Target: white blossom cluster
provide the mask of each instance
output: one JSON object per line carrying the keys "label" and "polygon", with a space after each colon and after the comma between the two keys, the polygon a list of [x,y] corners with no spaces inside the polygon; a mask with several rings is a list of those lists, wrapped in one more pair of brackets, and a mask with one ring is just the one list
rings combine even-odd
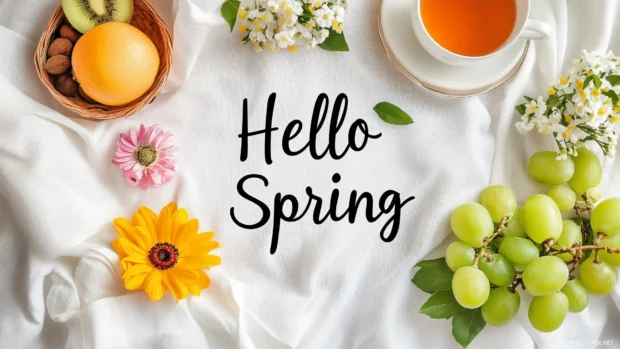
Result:
{"label": "white blossom cluster", "polygon": [[315,48],[327,39],[331,30],[337,33],[342,33],[346,10],[348,0],[250,0],[253,2],[250,6],[240,7],[238,13],[238,27],[242,35],[241,44],[251,43],[257,51],[269,50],[276,51],[286,49],[291,52],[296,52],[299,47]]}
{"label": "white blossom cluster", "polygon": [[558,159],[564,159],[568,156],[577,156],[576,149],[588,143],[592,145],[597,144],[606,156],[611,157],[615,156],[618,137],[617,126],[620,119],[620,61],[611,51],[606,54],[599,51],[588,52],[584,50],[582,58],[574,60],[568,75],[560,78],[549,88],[547,98],[541,96],[535,99],[525,96],[527,102],[517,106],[517,110],[522,116],[516,127],[522,133],[534,130],[542,134],[552,134],[559,148]]}

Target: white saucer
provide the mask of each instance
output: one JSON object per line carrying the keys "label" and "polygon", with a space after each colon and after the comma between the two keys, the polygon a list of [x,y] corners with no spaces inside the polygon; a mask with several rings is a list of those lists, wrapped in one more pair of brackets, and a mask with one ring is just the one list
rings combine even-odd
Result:
{"label": "white saucer", "polygon": [[500,85],[511,77],[520,67],[528,51],[529,45],[529,40],[520,39],[505,51],[497,55],[466,66],[453,66],[445,64],[433,58],[425,51],[416,38],[411,24],[412,0],[381,0],[379,15],[379,32],[381,40],[389,58],[395,67],[406,77],[423,88],[442,95],[454,97],[467,97],[477,95],[488,91]]}

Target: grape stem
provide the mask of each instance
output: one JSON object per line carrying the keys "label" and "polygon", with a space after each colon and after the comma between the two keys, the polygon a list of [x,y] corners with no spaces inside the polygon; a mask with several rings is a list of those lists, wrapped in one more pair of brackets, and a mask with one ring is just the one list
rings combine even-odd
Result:
{"label": "grape stem", "polygon": [[473,266],[477,268],[478,266],[479,259],[486,254],[486,250],[489,245],[496,237],[500,235],[502,230],[506,225],[507,221],[509,220],[509,216],[504,216],[501,220],[496,230],[489,236],[484,238],[483,242],[478,253],[476,255],[474,261]]}

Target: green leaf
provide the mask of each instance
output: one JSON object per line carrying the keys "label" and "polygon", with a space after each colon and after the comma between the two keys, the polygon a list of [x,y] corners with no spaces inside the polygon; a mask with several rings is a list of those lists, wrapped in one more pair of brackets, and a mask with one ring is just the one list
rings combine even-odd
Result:
{"label": "green leaf", "polygon": [[613,104],[617,104],[620,99],[620,98],[616,93],[616,92],[612,90],[608,90],[610,91],[604,92],[601,93],[605,95],[608,97],[612,100]]}
{"label": "green leaf", "polygon": [[427,267],[433,267],[441,264],[445,264],[445,258],[443,257],[441,258],[430,260],[423,260],[417,263],[414,267],[424,268]]}
{"label": "green leaf", "polygon": [[329,35],[324,42],[319,45],[319,47],[325,50],[330,51],[344,52],[349,51],[349,48],[345,38],[344,33],[338,33],[332,29],[329,29]]}
{"label": "green leaf", "polygon": [[526,107],[525,104],[520,104],[515,107],[515,109],[520,115],[524,115],[526,111]]}
{"label": "green leaf", "polygon": [[530,102],[535,99],[527,96],[524,96],[524,99],[528,102]]}
{"label": "green leaf", "polygon": [[456,341],[465,349],[483,329],[485,327],[486,323],[482,317],[480,308],[468,310],[455,314],[452,319],[452,334]]}
{"label": "green leaf", "polygon": [[600,88],[602,84],[602,82],[599,76],[597,75],[591,75],[593,76],[594,84],[596,88]]}
{"label": "green leaf", "polygon": [[550,95],[546,103],[547,107],[547,108],[549,111],[553,108],[558,106],[562,103],[557,94],[553,94],[555,95]]}
{"label": "green leaf", "polygon": [[221,8],[221,14],[222,16],[230,26],[230,31],[232,32],[234,28],[236,21],[240,5],[240,0],[228,0],[224,2]]}
{"label": "green leaf", "polygon": [[408,114],[398,107],[388,102],[381,102],[376,105],[373,109],[384,122],[395,125],[406,125],[414,123],[412,119]]}
{"label": "green leaf", "polygon": [[613,86],[619,85],[620,83],[620,75],[610,75],[606,77],[606,80]]}
{"label": "green leaf", "polygon": [[448,319],[454,315],[463,311],[466,309],[459,305],[454,296],[452,290],[442,291],[433,294],[421,307],[419,312],[428,316],[434,319]]}
{"label": "green leaf", "polygon": [[421,290],[428,293],[434,293],[440,291],[446,291],[451,290],[453,273],[447,265],[444,258],[443,258],[432,261],[426,261],[418,263],[421,269],[417,271],[412,280],[413,283]]}
{"label": "green leaf", "polygon": [[595,75],[593,75],[586,77],[586,79],[584,81],[584,85],[583,87],[584,89],[588,87],[589,83],[593,80],[593,76]]}

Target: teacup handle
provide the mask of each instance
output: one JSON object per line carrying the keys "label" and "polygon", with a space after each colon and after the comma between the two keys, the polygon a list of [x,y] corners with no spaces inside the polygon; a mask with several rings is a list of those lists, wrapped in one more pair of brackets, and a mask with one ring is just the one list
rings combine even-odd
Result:
{"label": "teacup handle", "polygon": [[521,38],[536,40],[544,39],[550,36],[552,31],[551,26],[546,23],[536,20],[532,19],[528,19],[526,22],[520,37]]}

